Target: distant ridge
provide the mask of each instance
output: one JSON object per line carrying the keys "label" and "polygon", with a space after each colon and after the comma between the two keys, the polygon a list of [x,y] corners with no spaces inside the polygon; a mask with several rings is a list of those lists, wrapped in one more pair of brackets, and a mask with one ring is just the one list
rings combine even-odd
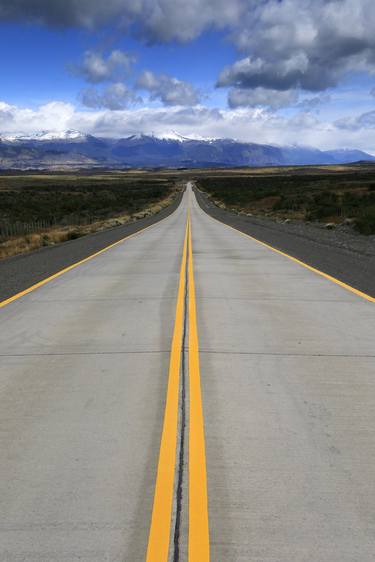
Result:
{"label": "distant ridge", "polygon": [[204,139],[184,137],[175,132],[159,138],[153,135],[136,134],[118,139],[100,138],[74,130],[56,132],[43,131],[30,135],[0,135],[0,169],[58,169],[70,167],[118,167],[122,168],[141,167],[161,167],[182,168],[255,166],[310,165],[344,164],[361,161],[375,162],[375,157],[360,150],[351,149],[324,151],[314,148],[295,146],[285,147],[237,141],[230,139]]}

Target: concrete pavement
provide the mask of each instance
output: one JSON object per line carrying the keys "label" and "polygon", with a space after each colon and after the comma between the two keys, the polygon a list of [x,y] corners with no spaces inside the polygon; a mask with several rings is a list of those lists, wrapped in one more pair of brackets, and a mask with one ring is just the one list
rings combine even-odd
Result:
{"label": "concrete pavement", "polygon": [[[179,208],[167,219],[1,309],[0,357],[0,562],[59,562],[132,562],[145,561],[164,413],[168,371],[187,210],[190,205],[206,452],[211,560],[217,562],[371,562],[375,548],[375,483],[375,305],[260,245],[210,218],[200,209],[190,189]],[[186,535],[189,504],[185,486],[181,527]],[[186,559],[186,549],[181,549],[181,561]]]}
{"label": "concrete pavement", "polygon": [[373,477],[375,470],[375,305],[363,299],[208,217],[194,200],[192,214],[194,254],[207,455],[208,487],[212,560],[244,562],[369,562],[375,558],[375,489]]}
{"label": "concrete pavement", "polygon": [[145,558],[162,422],[178,280],[185,226],[186,205],[181,205],[176,212],[165,220],[5,307],[1,311],[0,366],[0,561],[7,562],[140,561]]}

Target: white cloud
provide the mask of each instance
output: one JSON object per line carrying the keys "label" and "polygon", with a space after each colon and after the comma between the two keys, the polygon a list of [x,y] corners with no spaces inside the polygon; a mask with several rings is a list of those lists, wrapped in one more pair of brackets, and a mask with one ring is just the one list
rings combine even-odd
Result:
{"label": "white cloud", "polygon": [[190,82],[182,81],[164,74],[157,75],[150,71],[144,71],[138,79],[135,85],[139,88],[149,92],[151,100],[161,100],[165,105],[172,106],[178,105],[185,106],[192,106],[198,104],[200,100],[200,95]]}
{"label": "white cloud", "polygon": [[142,98],[138,96],[123,83],[115,83],[100,91],[95,88],[88,88],[81,91],[80,98],[81,103],[87,107],[95,109],[105,108],[111,110],[117,111],[142,102]]}
{"label": "white cloud", "polygon": [[0,20],[32,21],[56,27],[69,26],[98,27],[112,23],[125,30],[129,24],[135,24],[135,29],[147,42],[190,41],[206,30],[214,28],[226,31],[238,49],[243,53],[241,60],[222,74],[219,82],[241,88],[266,87],[272,89],[289,89],[296,87],[317,91],[336,84],[346,72],[360,70],[375,71],[375,8],[373,0],[191,0],[105,0],[0,0]]}
{"label": "white cloud", "polygon": [[71,104],[58,101],[54,101],[40,106],[36,109],[25,108],[0,102],[0,111],[3,115],[0,118],[0,131],[5,132],[33,132],[41,130],[64,130],[69,120],[74,118],[75,112],[75,107]]}
{"label": "white cloud", "polygon": [[80,64],[68,66],[69,70],[74,74],[78,76],[82,76],[86,81],[94,84],[109,81],[118,82],[126,77],[135,61],[135,57],[120,50],[113,50],[106,59],[101,53],[90,51],[86,51]]}
{"label": "white cloud", "polygon": [[375,154],[375,132],[373,116],[359,118],[359,126],[343,128],[340,124],[321,120],[309,113],[298,113],[294,117],[288,118],[258,108],[214,109],[202,106],[188,107],[170,107],[129,109],[114,111],[104,109],[88,111],[81,111],[68,104],[61,102],[52,102],[35,109],[17,107],[4,103],[0,103],[0,130],[4,133],[31,133],[42,129],[57,131],[68,129],[74,129],[100,136],[119,137],[139,133],[165,135],[175,130],[182,135],[200,137],[224,137],[259,143],[280,144],[301,144],[315,146],[323,149],[348,147],[361,149]]}

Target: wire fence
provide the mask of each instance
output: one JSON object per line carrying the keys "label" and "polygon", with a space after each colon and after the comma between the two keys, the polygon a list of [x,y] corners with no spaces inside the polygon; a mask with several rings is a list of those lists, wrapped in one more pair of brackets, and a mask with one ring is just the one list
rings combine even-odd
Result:
{"label": "wire fence", "polygon": [[84,226],[92,224],[96,219],[90,216],[71,216],[59,221],[54,218],[27,222],[23,222],[19,221],[15,222],[9,222],[4,220],[0,220],[0,242],[3,242],[12,238],[34,234],[49,230],[56,227],[75,226]]}

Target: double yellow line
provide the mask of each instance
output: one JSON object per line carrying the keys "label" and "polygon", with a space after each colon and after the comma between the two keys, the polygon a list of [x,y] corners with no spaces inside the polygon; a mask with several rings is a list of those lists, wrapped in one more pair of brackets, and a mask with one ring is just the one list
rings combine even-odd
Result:
{"label": "double yellow line", "polygon": [[[189,496],[188,501],[189,517],[188,562],[209,562],[209,536],[208,513],[207,480],[203,413],[201,391],[198,339],[192,247],[191,224],[190,214],[188,215],[185,234],[177,300],[175,321],[170,360],[167,394],[157,473],[153,507],[146,562],[168,562],[169,556],[177,455],[178,417],[180,377],[184,322],[185,313],[188,315],[189,336],[188,340],[189,390],[189,444],[188,459]],[[185,292],[188,288],[188,306],[185,312]]]}

